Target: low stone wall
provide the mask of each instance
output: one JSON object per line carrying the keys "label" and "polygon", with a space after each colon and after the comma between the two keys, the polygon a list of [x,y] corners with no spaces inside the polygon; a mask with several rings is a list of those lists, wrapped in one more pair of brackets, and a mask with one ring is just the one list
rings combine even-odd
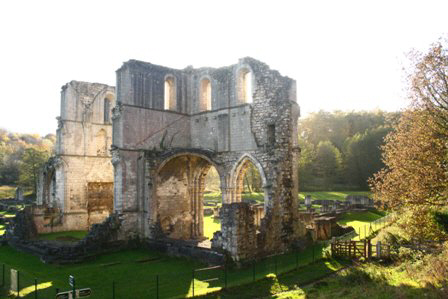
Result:
{"label": "low stone wall", "polygon": [[14,220],[8,228],[6,234],[6,239],[9,245],[15,249],[33,254],[39,256],[42,261],[48,263],[73,263],[80,262],[91,257],[102,253],[121,250],[130,246],[129,242],[118,240],[117,235],[121,222],[119,215],[113,214],[106,219],[103,223],[93,225],[87,236],[78,242],[73,244],[68,244],[63,242],[51,241],[35,240],[36,232],[29,208],[18,212]]}
{"label": "low stone wall", "polygon": [[226,256],[222,254],[207,248],[198,247],[196,244],[190,244],[186,241],[167,239],[154,240],[146,239],[142,244],[144,248],[157,251],[162,252],[171,256],[182,257],[186,257],[196,259],[201,261],[210,265],[220,265],[226,263]]}

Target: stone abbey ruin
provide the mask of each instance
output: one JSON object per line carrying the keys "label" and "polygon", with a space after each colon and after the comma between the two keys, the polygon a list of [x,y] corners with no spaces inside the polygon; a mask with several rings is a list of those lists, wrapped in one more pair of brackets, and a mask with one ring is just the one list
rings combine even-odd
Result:
{"label": "stone abbey ruin", "polygon": [[[236,261],[285,251],[306,235],[305,225],[299,220],[297,159],[300,151],[298,146],[297,125],[300,110],[296,100],[296,82],[252,58],[242,58],[237,64],[219,68],[187,68],[179,70],[134,60],[127,61],[117,72],[116,88],[101,84],[72,81],[63,87],[55,156],[48,161],[41,175],[36,205],[32,208],[31,215],[36,231],[41,232],[88,229],[94,224],[96,232],[107,217],[117,219],[119,225],[114,227],[113,240],[151,240],[162,243],[174,240],[196,244],[204,240],[203,199],[207,172],[213,166],[219,174],[222,205],[220,212],[221,230],[215,233],[211,242],[211,251],[226,253]],[[261,209],[242,202],[243,178],[250,164],[254,165],[261,175],[265,206]]]}

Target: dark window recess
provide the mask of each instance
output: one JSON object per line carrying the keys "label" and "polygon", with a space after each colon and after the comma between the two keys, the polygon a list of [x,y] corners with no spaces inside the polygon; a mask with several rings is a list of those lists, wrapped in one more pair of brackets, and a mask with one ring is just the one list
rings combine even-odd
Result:
{"label": "dark window recess", "polygon": [[104,102],[104,123],[110,123],[110,101],[109,99],[105,99]]}
{"label": "dark window recess", "polygon": [[267,127],[267,143],[270,145],[274,145],[276,141],[275,138],[275,124],[269,124]]}

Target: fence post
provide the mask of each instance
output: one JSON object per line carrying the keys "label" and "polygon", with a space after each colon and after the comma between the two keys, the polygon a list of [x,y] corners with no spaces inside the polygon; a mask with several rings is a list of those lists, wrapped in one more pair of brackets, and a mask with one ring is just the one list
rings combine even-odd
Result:
{"label": "fence post", "polygon": [[274,259],[275,273],[276,277],[278,275],[277,266],[277,255],[275,255]]}
{"label": "fence post", "polygon": [[299,262],[298,255],[298,251],[297,248],[295,254],[296,252],[296,271],[298,268],[298,264],[299,266],[298,260]]}
{"label": "fence post", "polygon": [[75,281],[73,278],[73,298],[76,298],[76,292]]}
{"label": "fence post", "polygon": [[39,298],[38,297],[38,291],[37,284],[37,280],[36,278],[34,282],[35,286],[35,299]]}
{"label": "fence post", "polygon": [[361,227],[359,227],[359,239],[361,242]]}
{"label": "fence post", "polygon": [[224,288],[227,289],[227,267],[228,266],[224,265]]}
{"label": "fence post", "polygon": [[253,280],[255,283],[255,260],[253,260]]}
{"label": "fence post", "polygon": [[364,225],[364,229],[365,237],[364,235],[365,239],[367,238],[366,229],[366,225]]}
{"label": "fence post", "polygon": [[20,298],[20,283],[19,285],[20,281],[19,277],[20,275],[20,271],[17,271],[17,286],[18,298]]}
{"label": "fence post", "polygon": [[115,282],[113,279],[112,284],[112,298],[115,299]]}
{"label": "fence post", "polygon": [[159,299],[159,275],[156,275],[156,298]]}
{"label": "fence post", "polygon": [[194,298],[195,294],[194,282],[195,276],[195,271],[193,268],[192,275],[192,295]]}

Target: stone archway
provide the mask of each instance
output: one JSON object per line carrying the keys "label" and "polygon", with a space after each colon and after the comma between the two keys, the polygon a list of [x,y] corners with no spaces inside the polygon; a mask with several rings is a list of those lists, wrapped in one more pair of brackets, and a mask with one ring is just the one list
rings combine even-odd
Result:
{"label": "stone archway", "polygon": [[156,213],[155,212],[156,221],[160,224],[160,228],[165,236],[173,239],[190,240],[204,240],[204,225],[203,202],[206,175],[213,163],[207,158],[201,155],[185,153],[176,155],[164,161],[157,170],[157,176],[155,182],[154,194]]}

